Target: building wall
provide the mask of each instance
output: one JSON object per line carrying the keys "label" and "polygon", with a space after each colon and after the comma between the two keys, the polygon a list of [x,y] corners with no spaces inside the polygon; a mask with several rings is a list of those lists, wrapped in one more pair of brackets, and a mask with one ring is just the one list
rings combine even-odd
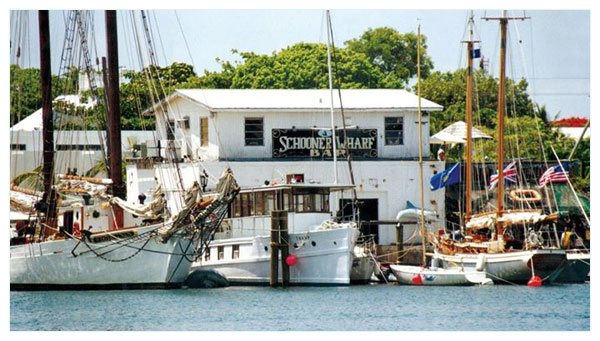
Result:
{"label": "building wall", "polygon": [[[30,131],[18,131],[10,130],[10,141],[11,145],[19,145],[24,147],[24,151],[16,147],[14,151],[11,146],[10,157],[10,175],[11,179],[17,175],[30,171],[41,165],[42,161],[42,132],[38,130]],[[70,168],[77,168],[77,173],[80,174],[90,169],[96,162],[102,158],[102,152],[99,150],[82,150],[58,151],[55,152],[55,165],[56,173],[65,173]],[[98,131],[55,131],[54,135],[55,145],[69,145],[82,146],[99,145],[100,137]],[[122,149],[125,157],[131,155],[128,137],[132,137],[137,143],[152,139],[154,134],[154,131],[122,131]],[[106,140],[106,133],[102,132],[102,138]]]}
{"label": "building wall", "polygon": [[[205,107],[188,99],[180,97],[175,97],[166,108],[168,119],[177,121],[189,117],[190,129],[184,129],[181,124],[176,124],[174,136],[185,149],[184,153],[193,159],[211,160],[272,159],[272,129],[307,129],[315,127],[329,129],[331,125],[330,110],[312,111],[290,110],[246,110],[209,112]],[[418,159],[418,119],[416,111],[399,110],[381,111],[364,111],[346,110],[346,126],[357,126],[362,129],[377,129],[378,157],[388,159]],[[403,145],[385,145],[384,131],[384,117],[399,116],[403,117],[404,128]],[[244,118],[263,118],[264,146],[245,146],[244,133]],[[423,120],[422,135],[423,156],[428,159],[429,155],[428,141],[429,137],[429,116],[426,112]],[[209,145],[205,147],[200,146],[200,118],[207,118],[209,129]],[[165,112],[158,110],[156,114],[157,118],[157,129],[161,140],[167,140]],[[338,111],[334,113],[336,126],[341,127],[342,123],[341,115]],[[160,144],[165,145],[164,141]]]}

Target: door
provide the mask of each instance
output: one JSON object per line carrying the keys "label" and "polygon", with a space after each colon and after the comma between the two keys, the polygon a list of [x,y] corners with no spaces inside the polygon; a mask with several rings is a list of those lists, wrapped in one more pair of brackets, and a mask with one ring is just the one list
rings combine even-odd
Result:
{"label": "door", "polygon": [[[358,203],[357,207],[358,211],[358,217],[361,222],[370,221],[378,221],[378,199],[358,199]],[[374,239],[375,243],[378,243],[378,225],[365,224],[361,224],[361,233],[364,235],[374,235]],[[352,217],[352,210],[351,199],[340,199],[340,206],[342,209],[342,213],[344,217]]]}

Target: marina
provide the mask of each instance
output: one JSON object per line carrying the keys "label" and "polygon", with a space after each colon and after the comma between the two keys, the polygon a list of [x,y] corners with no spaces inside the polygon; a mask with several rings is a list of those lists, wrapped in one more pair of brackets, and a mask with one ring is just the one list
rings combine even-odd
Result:
{"label": "marina", "polygon": [[[57,77],[51,59],[50,12],[42,11],[11,11],[12,24],[21,30],[35,12],[39,46],[39,75],[35,82],[21,75],[33,69],[21,68],[21,52],[11,49],[10,210],[10,330],[21,330],[346,331],[465,331],[506,330],[525,331],[590,330],[591,247],[590,120],[575,118],[548,120],[549,114],[529,92],[524,76],[519,83],[506,61],[513,54],[509,31],[532,17],[503,10],[498,17],[484,13],[476,24],[474,12],[469,10],[461,43],[466,61],[453,73],[434,70],[421,24],[405,35],[388,26],[369,30],[336,48],[331,12],[321,13],[326,43],[299,43],[260,58],[260,62],[294,52],[313,58],[319,67],[296,77],[286,71],[283,80],[318,80],[319,84],[274,85],[274,76],[263,86],[261,74],[281,72],[280,63],[308,59],[284,57],[256,72],[256,53],[242,53],[242,62],[222,62],[222,71],[197,73],[192,65],[177,62],[163,68],[156,52],[163,42],[152,33],[160,29],[152,11],[64,11],[65,32]],[[477,25],[499,25],[497,77],[487,66]],[[398,45],[401,39],[410,47],[393,53],[404,54],[405,71],[389,71],[380,50]],[[137,48],[141,70],[123,70],[119,58],[122,42]],[[96,37],[94,18],[102,12],[107,56],[91,56]],[[23,92],[36,85],[40,108],[23,110]],[[65,323],[36,323],[58,310]],[[120,16],[132,26],[118,31]]]}

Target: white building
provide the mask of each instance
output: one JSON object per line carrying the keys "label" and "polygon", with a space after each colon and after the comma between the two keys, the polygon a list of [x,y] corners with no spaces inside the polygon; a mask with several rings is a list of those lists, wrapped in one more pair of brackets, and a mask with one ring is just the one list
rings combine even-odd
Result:
{"label": "white building", "polygon": [[[55,173],[65,173],[70,169],[77,169],[77,174],[81,175],[95,165],[102,157],[102,146],[106,140],[106,131],[56,130],[54,134],[55,148]],[[10,175],[11,179],[18,175],[32,170],[41,165],[43,145],[42,140],[42,109],[40,108],[10,128]],[[122,131],[122,149],[125,156],[131,156],[133,145],[153,138],[154,131]],[[62,101],[87,108],[93,107],[94,103],[81,103],[79,95],[63,95],[56,98],[53,102]],[[60,119],[60,113],[54,112],[55,119]],[[77,126],[77,123],[72,125],[65,124],[65,126]],[[70,120],[76,119],[70,116]]]}
{"label": "white building", "polygon": [[[178,165],[178,170],[170,163],[156,163],[150,166],[147,161],[127,165],[128,198],[136,198],[139,193],[149,194],[155,185],[155,176],[162,184],[172,205],[176,207],[176,196],[168,194],[181,188],[176,172],[182,175],[184,188],[189,188],[205,169],[211,181],[209,190],[224,168],[230,167],[242,187],[285,182],[291,174],[303,175],[304,182],[333,183],[335,179],[331,147],[330,91],[326,90],[203,90],[195,89],[176,91],[144,114],[157,116],[156,133],[159,143],[149,142],[143,156],[167,156],[169,144],[177,148],[177,157],[184,161]],[[407,200],[419,206],[418,131],[417,96],[403,90],[342,90],[341,95],[358,198],[362,203],[361,220],[394,220],[399,211],[406,208]],[[428,183],[431,176],[444,168],[444,162],[424,161],[424,207],[438,212],[441,227],[444,221],[444,189],[431,193]],[[424,114],[422,131],[424,160],[429,160],[429,115],[441,110],[441,106],[422,98],[422,109]],[[376,234],[380,244],[393,244],[396,239],[394,225],[381,225],[365,232]],[[351,183],[344,149],[338,146],[337,183]],[[339,98],[336,90],[334,97],[336,135],[340,140],[342,121]],[[336,212],[343,201],[351,198],[349,193],[343,198],[331,198],[331,211]],[[414,229],[405,229],[405,241],[413,234]]]}

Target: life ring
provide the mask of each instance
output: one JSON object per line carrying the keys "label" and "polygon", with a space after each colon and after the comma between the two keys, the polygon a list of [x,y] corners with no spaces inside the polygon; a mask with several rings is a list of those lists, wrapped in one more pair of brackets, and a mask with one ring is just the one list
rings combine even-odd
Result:
{"label": "life ring", "polygon": [[533,189],[517,189],[510,191],[509,196],[513,201],[523,203],[539,203],[542,199],[541,194],[537,191]]}

